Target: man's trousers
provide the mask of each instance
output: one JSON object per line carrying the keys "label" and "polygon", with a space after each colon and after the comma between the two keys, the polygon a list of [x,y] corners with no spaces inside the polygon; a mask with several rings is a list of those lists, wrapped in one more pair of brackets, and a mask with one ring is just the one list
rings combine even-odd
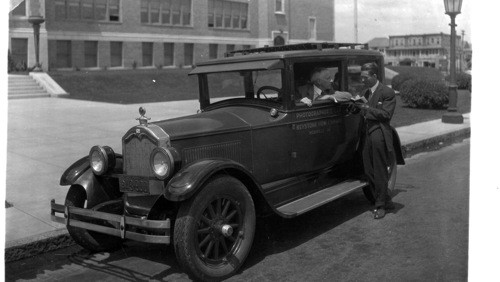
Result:
{"label": "man's trousers", "polygon": [[389,164],[389,156],[384,138],[383,133],[381,128],[377,128],[370,133],[365,132],[365,136],[363,151],[363,160],[365,173],[371,186],[373,193],[374,191],[375,204],[375,208],[383,207],[392,200],[388,193],[388,181],[389,177],[387,168]]}

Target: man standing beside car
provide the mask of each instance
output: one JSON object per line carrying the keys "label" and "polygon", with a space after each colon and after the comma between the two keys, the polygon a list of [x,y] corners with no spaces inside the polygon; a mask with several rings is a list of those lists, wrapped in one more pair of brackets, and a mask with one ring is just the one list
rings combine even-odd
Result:
{"label": "man standing beside car", "polygon": [[361,68],[361,79],[364,85],[368,88],[364,95],[368,102],[364,104],[358,105],[365,120],[364,146],[362,155],[363,157],[364,169],[373,193],[375,200],[374,219],[381,219],[386,215],[386,210],[394,209],[394,205],[388,191],[389,174],[387,169],[390,164],[390,154],[393,153],[393,134],[390,122],[394,112],[396,104],[395,91],[378,81],[379,69],[377,63],[366,63]]}

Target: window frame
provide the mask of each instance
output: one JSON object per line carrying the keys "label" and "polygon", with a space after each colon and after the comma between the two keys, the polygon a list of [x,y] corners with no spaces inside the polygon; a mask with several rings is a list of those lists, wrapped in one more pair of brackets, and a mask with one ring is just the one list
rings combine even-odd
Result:
{"label": "window frame", "polygon": [[[90,69],[97,68],[99,63],[99,42],[94,40],[85,40],[84,43],[84,64],[83,68]],[[88,59],[90,59],[95,60],[95,64],[94,64],[90,66],[87,65],[88,61]],[[92,48],[88,48],[88,44],[89,46],[91,44],[96,46],[92,46]],[[94,51],[95,49],[95,53],[93,52],[88,52],[90,51]]]}
{"label": "window frame", "polygon": [[[141,25],[168,26],[193,27],[193,0],[141,0],[141,14],[140,21]],[[152,22],[152,3],[155,2],[159,3],[158,14],[158,21]],[[146,20],[143,19],[144,8],[146,8]],[[164,19],[167,14],[168,16],[168,20]],[[178,22],[173,20],[178,18]],[[178,10],[174,8],[178,6]],[[190,7],[187,10],[186,7]]]}
{"label": "window frame", "polygon": [[[285,9],[286,4],[286,0],[275,0],[275,14],[279,14],[284,15],[286,14]],[[279,5],[281,5],[281,9],[278,9],[278,2],[282,3]]]}
{"label": "window frame", "polygon": [[219,0],[208,0],[207,19],[207,27],[211,29],[238,30],[244,31],[248,31],[249,29],[248,21],[249,17],[249,3],[241,1]]}
{"label": "window frame", "polygon": [[[154,43],[152,42],[141,42],[141,47],[142,63],[142,67],[146,68],[153,67],[155,62],[154,61]],[[145,65],[145,62],[144,57],[148,55],[150,56],[151,64]],[[147,50],[145,48],[145,46],[150,46],[150,54],[144,52],[146,51],[149,51],[149,49]]]}
{"label": "window frame", "polygon": [[[85,18],[84,6],[89,4],[89,1],[81,0],[54,0],[54,8],[55,21],[79,21],[88,22],[111,23],[122,23],[123,13],[122,11],[123,7],[122,0],[91,0],[92,12],[92,18]],[[118,14],[117,16],[111,12],[111,3],[117,3],[118,7],[116,8]],[[70,10],[74,7],[76,15],[70,15]],[[103,14],[99,12],[99,8],[103,8],[103,5],[105,10]],[[72,6],[71,4],[78,4]],[[110,18],[113,17],[113,20]],[[102,17],[98,16],[102,15]]]}
{"label": "window frame", "polygon": [[[124,45],[122,41],[111,41],[110,44],[110,68],[122,68],[123,66],[123,51]],[[120,49],[119,47],[120,53],[120,64],[118,65],[113,65],[113,60],[114,54],[113,50],[117,50],[116,46],[114,47],[113,48],[113,44],[120,44]]]}

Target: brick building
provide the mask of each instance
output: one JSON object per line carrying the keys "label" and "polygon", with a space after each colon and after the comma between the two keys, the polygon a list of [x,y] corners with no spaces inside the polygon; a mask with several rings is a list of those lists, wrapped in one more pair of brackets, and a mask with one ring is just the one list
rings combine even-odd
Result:
{"label": "brick building", "polygon": [[[439,33],[433,34],[404,35],[396,36],[389,36],[389,46],[386,53],[385,63],[391,65],[403,65],[438,68],[443,71],[448,71],[449,67],[450,53],[450,47],[451,37],[449,34]],[[456,52],[457,56],[456,65],[458,68],[460,56],[457,55],[461,53],[461,36],[456,36]]]}
{"label": "brick building", "polygon": [[223,56],[224,53],[235,49],[307,42],[317,42],[332,41],[334,37],[334,0],[298,1],[294,0],[121,0],[11,0],[11,10],[9,14],[9,46],[14,62],[26,62],[28,67],[35,65],[35,58],[33,29],[27,18],[39,15],[45,19],[40,32],[40,60],[43,70],[47,71],[47,67],[51,70],[147,68],[160,67],[187,67],[200,61]]}

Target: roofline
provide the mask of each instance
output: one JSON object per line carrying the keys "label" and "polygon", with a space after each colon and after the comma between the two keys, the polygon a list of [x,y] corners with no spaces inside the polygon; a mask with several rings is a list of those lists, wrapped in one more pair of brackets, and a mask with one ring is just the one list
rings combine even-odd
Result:
{"label": "roofline", "polygon": [[334,56],[345,57],[343,56],[353,55],[360,56],[358,55],[375,56],[383,56],[380,52],[372,50],[356,49],[324,49],[322,50],[311,50],[289,51],[267,53],[263,53],[243,55],[231,57],[227,57],[215,59],[197,63],[196,66],[201,66],[219,64],[232,63],[248,61],[271,60],[292,58],[311,57]]}
{"label": "roofline", "polygon": [[391,35],[390,34],[389,39],[392,37],[401,37],[418,36],[429,36],[440,35],[451,36],[451,35],[446,33],[440,32],[442,33],[436,33],[420,34],[415,34],[399,35]]}

